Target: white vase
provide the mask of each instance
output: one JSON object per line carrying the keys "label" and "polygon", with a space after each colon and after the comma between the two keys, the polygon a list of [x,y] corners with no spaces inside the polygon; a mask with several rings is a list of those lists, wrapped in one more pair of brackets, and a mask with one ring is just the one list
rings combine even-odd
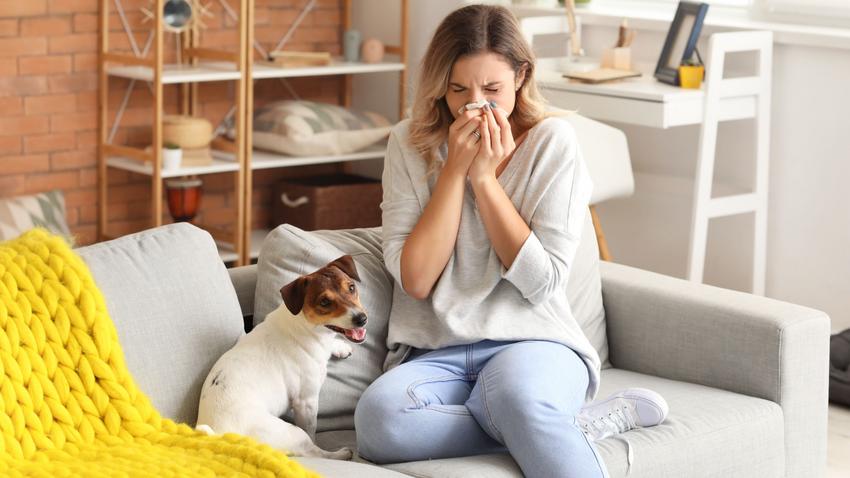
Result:
{"label": "white vase", "polygon": [[175,170],[180,168],[182,160],[182,149],[173,149],[163,148],[162,153],[162,170]]}

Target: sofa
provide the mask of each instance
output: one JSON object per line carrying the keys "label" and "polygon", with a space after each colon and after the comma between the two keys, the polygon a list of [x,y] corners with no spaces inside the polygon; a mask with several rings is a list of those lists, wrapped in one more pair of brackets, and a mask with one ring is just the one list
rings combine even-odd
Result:
{"label": "sofa", "polygon": [[[626,387],[647,387],[663,394],[670,406],[669,418],[659,426],[634,430],[596,443],[612,477],[819,477],[825,474],[826,459],[829,319],[823,312],[784,302],[682,280],[614,263],[600,262],[593,255],[598,251],[591,225],[583,237],[576,269],[585,269],[583,280],[574,280],[575,314],[592,318],[586,333],[601,346],[605,364],[599,398]],[[338,253],[352,254],[361,276],[361,297],[369,315],[367,343],[357,346],[349,360],[332,360],[320,400],[318,444],[328,449],[356,445],[352,413],[359,395],[382,370],[389,305],[398,289],[381,265],[380,228],[306,232],[284,224],[268,236],[257,265],[226,269],[219,258],[211,235],[189,224],[173,224],[78,249],[102,291],[119,335],[127,364],[137,382],[164,416],[194,425],[201,385],[214,361],[281,300],[277,291],[287,281],[335,258]],[[508,453],[375,466],[361,460],[348,462],[298,457],[299,462],[327,477],[515,478],[523,475]],[[629,465],[628,446],[634,455]]]}

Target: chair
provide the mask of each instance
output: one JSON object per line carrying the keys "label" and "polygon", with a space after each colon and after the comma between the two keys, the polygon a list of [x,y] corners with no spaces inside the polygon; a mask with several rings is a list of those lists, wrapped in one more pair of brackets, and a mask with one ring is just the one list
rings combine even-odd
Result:
{"label": "chair", "polygon": [[599,218],[596,212],[595,205],[607,200],[631,196],[634,192],[634,180],[626,137],[623,131],[574,113],[564,117],[574,128],[585,161],[594,184],[590,205],[590,209],[600,253],[600,259],[608,261],[612,259]]}

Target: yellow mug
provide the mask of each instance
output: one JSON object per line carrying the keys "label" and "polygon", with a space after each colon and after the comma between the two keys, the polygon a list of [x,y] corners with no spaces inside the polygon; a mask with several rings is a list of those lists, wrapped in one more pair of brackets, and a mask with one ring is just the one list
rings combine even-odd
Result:
{"label": "yellow mug", "polygon": [[681,88],[699,89],[704,75],[704,65],[692,66],[683,65],[679,67],[679,79]]}

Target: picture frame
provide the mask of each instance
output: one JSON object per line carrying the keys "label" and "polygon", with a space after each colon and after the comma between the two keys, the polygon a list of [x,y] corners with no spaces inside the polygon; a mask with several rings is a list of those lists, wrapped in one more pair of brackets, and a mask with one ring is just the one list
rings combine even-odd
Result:
{"label": "picture frame", "polygon": [[685,1],[680,1],[666,38],[654,75],[658,80],[675,86],[679,86],[679,65],[693,56],[709,4]]}

